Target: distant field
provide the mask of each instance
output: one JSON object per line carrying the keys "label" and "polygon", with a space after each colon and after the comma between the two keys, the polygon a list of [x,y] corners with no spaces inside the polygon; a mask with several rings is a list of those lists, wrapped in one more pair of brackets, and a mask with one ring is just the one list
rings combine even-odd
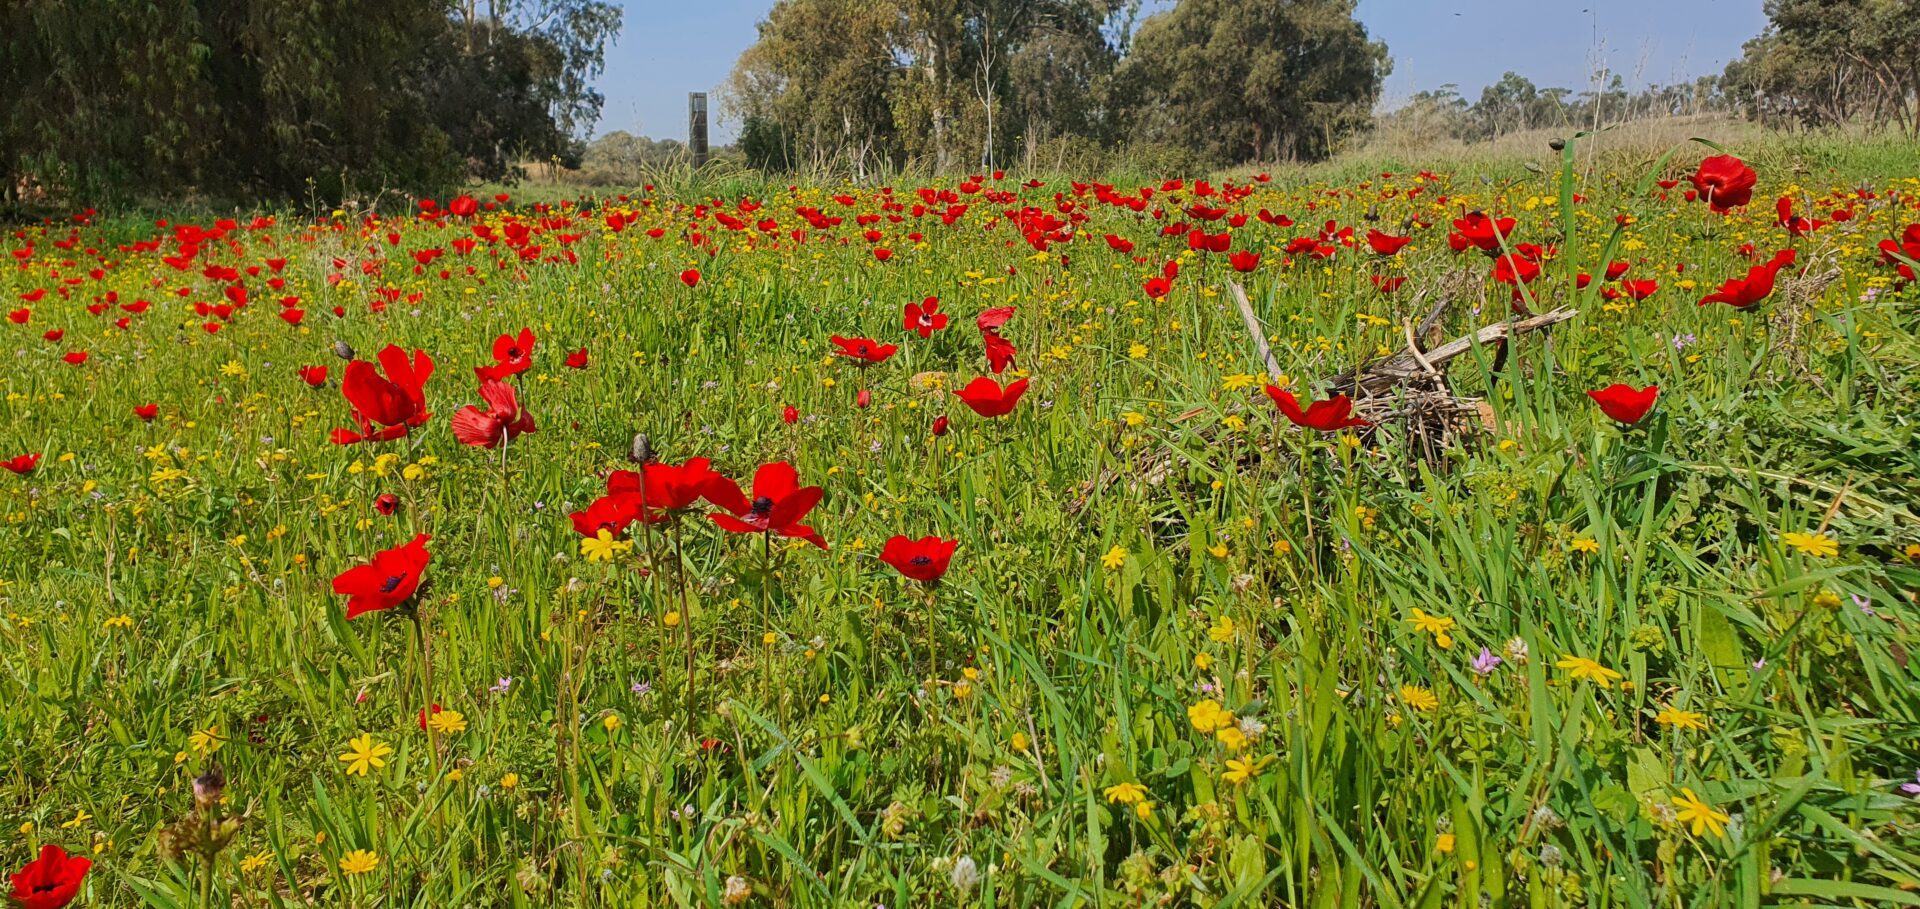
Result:
{"label": "distant field", "polygon": [[[0,646],[8,871],[54,844],[91,860],[76,906],[1077,905],[1521,906],[1920,905],[1920,685],[1917,648],[1920,181],[1909,147],[1890,140],[1747,138],[1732,162],[1679,136],[1611,134],[1597,154],[1529,142],[1442,168],[1430,151],[1377,148],[1326,166],[1220,178],[1005,176],[789,187],[743,173],[665,173],[653,191],[493,190],[381,217],[339,212],[79,214],[14,228],[1,243]],[[1512,320],[1510,339],[1444,346]]]}

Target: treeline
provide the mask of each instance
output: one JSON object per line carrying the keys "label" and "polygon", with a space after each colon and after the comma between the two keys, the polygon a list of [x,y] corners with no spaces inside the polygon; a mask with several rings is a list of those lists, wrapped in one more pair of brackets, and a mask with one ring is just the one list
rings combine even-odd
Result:
{"label": "treeline", "polygon": [[1768,0],[1765,7],[1770,22],[1767,30],[1744,46],[1742,58],[1727,66],[1724,76],[1725,91],[1746,114],[1769,125],[1827,127],[1859,122],[1875,127],[1900,129],[1910,135],[1920,134],[1920,3],[1915,0]]}
{"label": "treeline", "polygon": [[1562,87],[1541,87],[1519,74],[1507,71],[1499,81],[1483,89],[1477,99],[1469,101],[1453,83],[1417,93],[1406,103],[1379,117],[1379,128],[1426,139],[1447,138],[1464,141],[1483,141],[1518,132],[1542,129],[1587,129],[1636,120],[1734,111],[1736,104],[1724,90],[1719,76],[1704,76],[1689,84],[1653,85],[1635,92],[1626,91],[1622,77],[1613,74],[1604,89],[1580,91]]}
{"label": "treeline", "polygon": [[588,86],[621,22],[618,8],[598,0],[60,0],[8,0],[0,15],[0,192],[11,202],[60,197],[89,201],[194,194],[253,199],[332,199],[388,189],[426,191],[470,178],[511,178],[522,160],[577,156],[580,135],[597,119],[601,98]]}
{"label": "treeline", "polygon": [[938,171],[1020,164],[1060,166],[1119,149],[1160,150],[1186,164],[1205,165],[1254,160],[1321,159],[1367,122],[1390,64],[1386,51],[1353,17],[1356,0],[1182,0],[1170,9],[1141,19],[1141,0],[778,0],[759,27],[758,41],[741,56],[724,92],[725,109],[740,125],[739,149],[752,166],[789,170],[821,167],[862,172],[884,165],[917,165]]}

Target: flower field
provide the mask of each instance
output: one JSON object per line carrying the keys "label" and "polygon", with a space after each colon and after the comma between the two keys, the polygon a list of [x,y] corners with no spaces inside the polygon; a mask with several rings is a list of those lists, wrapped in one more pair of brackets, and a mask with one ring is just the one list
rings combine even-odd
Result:
{"label": "flower field", "polygon": [[6,751],[0,796],[13,898],[26,907],[93,906],[1496,906],[1920,905],[1920,679],[1917,674],[1920,179],[1698,143],[1631,168],[1589,169],[1573,145],[1540,168],[1098,180],[999,173],[891,186],[771,186],[719,195],[674,186],[541,204],[487,191],[393,211],[144,218],[87,211],[9,230],[0,259],[0,640]]}

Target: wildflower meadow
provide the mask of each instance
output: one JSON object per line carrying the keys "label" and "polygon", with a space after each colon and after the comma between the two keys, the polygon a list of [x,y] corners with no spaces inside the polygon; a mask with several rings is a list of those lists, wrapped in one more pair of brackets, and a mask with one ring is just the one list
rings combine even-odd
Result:
{"label": "wildflower meadow", "polygon": [[1003,172],[834,184],[691,178],[590,195],[486,190],[376,209],[67,213],[0,237],[0,679],[6,752],[0,798],[11,899],[23,907],[1074,906],[1551,907],[1920,906],[1920,613],[1920,342],[1920,190],[1910,146],[1691,142],[1648,157],[1591,156],[1581,135],[1521,161],[1114,176]]}

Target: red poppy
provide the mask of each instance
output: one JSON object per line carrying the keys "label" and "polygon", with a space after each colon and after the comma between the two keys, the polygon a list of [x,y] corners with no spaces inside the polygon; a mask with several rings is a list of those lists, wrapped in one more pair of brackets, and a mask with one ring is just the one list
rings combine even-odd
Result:
{"label": "red poppy", "polygon": [[1376,228],[1369,231],[1366,238],[1371,249],[1377,254],[1384,256],[1390,256],[1396,254],[1411,242],[1412,236],[1395,236],[1386,234]]}
{"label": "red poppy", "polygon": [[372,423],[383,426],[420,425],[430,416],[425,412],[424,383],[431,376],[434,366],[432,359],[423,351],[415,350],[411,359],[399,346],[390,344],[377,353],[380,369],[366,361],[356,359],[349,363],[343,375],[342,392],[358,414]]}
{"label": "red poppy", "polygon": [[783,408],[781,416],[783,423],[791,425],[798,421],[799,415],[798,409],[791,405],[788,405]]}
{"label": "red poppy", "polygon": [[871,394],[869,389],[860,389],[856,396],[856,407],[860,409],[865,409],[871,405]]}
{"label": "red poppy", "polygon": [[1698,304],[1723,303],[1742,309],[1753,306],[1770,296],[1774,289],[1777,271],[1794,260],[1795,254],[1790,249],[1778,253],[1768,262],[1750,268],[1745,279],[1727,279],[1717,291],[1702,298]]}
{"label": "red poppy", "polygon": [[291,325],[297,326],[301,324],[306,313],[303,309],[295,308],[284,308],[276,314],[284,321]]}
{"label": "red poppy", "polygon": [[1022,378],[1003,387],[993,379],[983,376],[975,379],[965,387],[954,392],[968,407],[981,416],[990,418],[1002,416],[1011,412],[1028,387],[1029,380]]}
{"label": "red poppy", "polygon": [[679,277],[682,283],[691,288],[696,287],[701,279],[701,274],[699,270],[689,268],[680,273]]}
{"label": "red poppy", "polygon": [[1171,292],[1171,281],[1164,277],[1154,277],[1145,281],[1142,286],[1143,291],[1149,298],[1157,300],[1163,298]]}
{"label": "red poppy", "polygon": [[905,330],[917,332],[923,339],[929,338],[934,331],[944,329],[949,323],[949,315],[939,312],[939,301],[937,297],[927,297],[921,304],[909,303],[905,306],[903,322]]}
{"label": "red poppy", "polygon": [[522,328],[517,336],[504,334],[497,337],[492,346],[493,365],[475,368],[476,375],[483,380],[498,380],[522,373],[531,367],[531,354],[536,342],[536,338],[530,328]]}
{"label": "red poppy", "polygon": [[75,898],[92,863],[87,857],[69,855],[61,846],[46,844],[41,847],[39,857],[11,875],[12,890],[10,898],[23,909],[62,909]]}
{"label": "red poppy", "polygon": [[373,502],[373,507],[376,512],[384,516],[390,516],[399,508],[400,500],[395,494],[389,492],[378,495]]}
{"label": "red poppy", "polygon": [[822,498],[823,490],[819,486],[799,487],[796,469],[786,462],[774,462],[761,466],[755,473],[750,502],[732,480],[722,477],[711,483],[707,491],[708,499],[727,511],[710,514],[711,520],[723,529],[735,533],[775,533],[787,537],[803,539],[824,550],[829,547],[817,530],[801,522]]}
{"label": "red poppy", "polygon": [[335,577],[332,584],[333,593],[349,596],[345,617],[351,619],[366,612],[392,609],[408,600],[417,589],[421,575],[432,557],[424,545],[432,539],[428,534],[420,534],[407,544],[376,553],[369,564],[353,567]]}
{"label": "red poppy", "polygon": [[1757,180],[1757,174],[1738,158],[1730,155],[1717,155],[1703,159],[1694,175],[1689,178],[1699,194],[1707,200],[1714,211],[1723,213],[1749,204]]}
{"label": "red poppy", "polygon": [[1408,278],[1404,275],[1385,276],[1371,275],[1372,282],[1382,294],[1392,294],[1405,284]]}
{"label": "red poppy", "polygon": [[31,309],[23,307],[8,312],[8,319],[15,324],[26,324],[29,320],[31,316]]}
{"label": "red poppy", "polygon": [[311,387],[318,388],[324,385],[328,378],[329,368],[325,366],[302,366],[299,370],[300,379]]}
{"label": "red poppy", "polygon": [[931,429],[931,433],[936,437],[944,436],[948,430],[949,423],[949,419],[946,415],[942,415],[933,422]]}
{"label": "red poppy", "polygon": [[863,338],[848,338],[833,334],[830,339],[839,349],[834,353],[852,359],[864,366],[874,365],[883,362],[897,351],[897,345],[879,343],[871,339]]}
{"label": "red poppy", "polygon": [[143,405],[135,405],[132,410],[136,416],[144,422],[150,422],[157,416],[158,410],[158,404],[145,404]]}
{"label": "red poppy", "polygon": [[24,475],[32,472],[36,467],[42,456],[40,453],[31,453],[17,456],[5,461],[0,461],[0,466],[17,475]]}
{"label": "red poppy", "polygon": [[938,536],[927,536],[913,541],[903,535],[895,535],[887,541],[879,558],[909,579],[925,582],[936,582],[945,574],[957,545],[958,540],[945,540]]}
{"label": "red poppy", "polygon": [[523,434],[536,431],[533,418],[519,406],[514,388],[507,384],[490,378],[482,381],[478,392],[488,407],[484,411],[472,405],[467,405],[455,413],[452,419],[453,433],[460,442],[472,446],[495,448],[503,442],[509,442]]}
{"label": "red poppy", "polygon": [[1332,432],[1347,428],[1372,425],[1367,421],[1352,414],[1352,400],[1345,395],[1337,395],[1327,400],[1310,402],[1304,412],[1293,394],[1270,384],[1265,387],[1266,393],[1293,424],[1323,432]]}
{"label": "red poppy", "polygon": [[1261,257],[1259,253],[1245,250],[1235,252],[1229,256],[1229,264],[1236,272],[1247,273],[1256,270],[1259,264]]}
{"label": "red poppy", "polygon": [[568,353],[564,364],[569,368],[577,370],[587,368],[589,361],[589,353],[586,347]]}
{"label": "red poppy", "polygon": [[50,342],[57,342],[64,338],[65,333],[64,329],[52,329],[43,333],[43,340]]}
{"label": "red poppy", "polygon": [[61,357],[65,362],[71,365],[80,365],[85,363],[89,358],[88,352],[70,352]]}
{"label": "red poppy", "polygon": [[476,200],[470,196],[463,194],[450,202],[447,207],[449,212],[458,217],[467,218],[476,213],[478,206]]}
{"label": "red poppy", "polygon": [[1616,383],[1604,389],[1586,392],[1597,404],[1605,415],[1619,423],[1630,425],[1638,423],[1652,409],[1658,394],[1658,385],[1650,385],[1643,389],[1636,389],[1624,384]]}

